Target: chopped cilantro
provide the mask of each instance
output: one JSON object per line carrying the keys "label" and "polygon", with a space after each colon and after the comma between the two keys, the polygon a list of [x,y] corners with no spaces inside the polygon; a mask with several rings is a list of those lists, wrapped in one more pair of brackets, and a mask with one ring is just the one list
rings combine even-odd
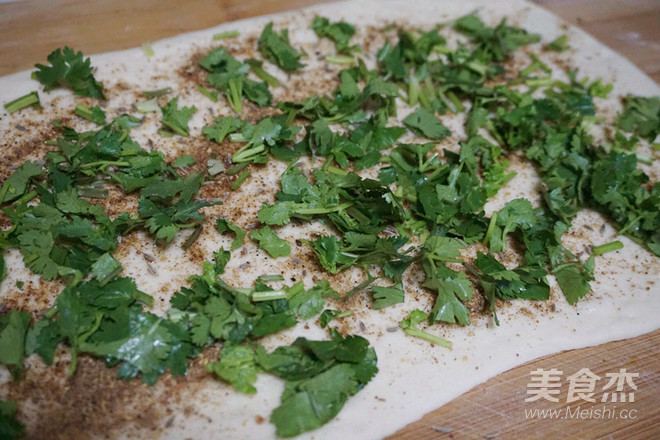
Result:
{"label": "chopped cilantro", "polygon": [[403,121],[403,122],[409,129],[415,133],[430,139],[439,140],[444,138],[450,135],[450,131],[440,122],[436,116],[422,107],[420,107],[413,113],[407,116]]}
{"label": "chopped cilantro", "polygon": [[23,424],[16,420],[15,415],[17,411],[17,406],[15,401],[6,401],[0,400],[0,438],[7,440],[17,440],[21,438],[25,429]]}
{"label": "chopped cilantro", "polygon": [[407,319],[401,321],[400,326],[407,335],[423,339],[436,345],[447,348],[452,348],[452,343],[449,341],[419,329],[417,325],[426,320],[426,315],[423,311],[416,309],[410,313]]}
{"label": "chopped cilantro", "polygon": [[184,168],[193,165],[197,163],[197,159],[196,159],[192,156],[188,155],[184,155],[176,158],[174,162],[172,164],[173,167],[178,168]]}
{"label": "chopped cilantro", "polygon": [[105,123],[106,114],[100,107],[96,106],[90,108],[80,104],[77,104],[74,110],[75,114],[85,119],[98,125],[104,125]]}
{"label": "chopped cilantro", "polygon": [[30,320],[30,316],[26,311],[12,310],[5,315],[0,317],[0,364],[7,366],[13,377],[17,379],[23,370],[23,361],[25,354],[25,342],[26,334]]}
{"label": "chopped cilantro", "polygon": [[628,132],[632,132],[653,142],[660,132],[660,97],[645,97],[629,95],[625,98],[625,105],[623,111],[618,115],[617,126],[621,129]]}
{"label": "chopped cilantro", "polygon": [[288,29],[283,29],[279,34],[273,30],[273,22],[266,25],[262,32],[258,41],[258,48],[264,57],[286,71],[294,71],[304,66],[299,60],[302,55],[292,47],[289,42],[288,33]]}
{"label": "chopped cilantro", "polygon": [[10,114],[28,107],[31,106],[40,107],[40,102],[38,94],[36,91],[34,91],[8,102],[3,105],[3,106]]}
{"label": "chopped cilantro", "polygon": [[343,21],[332,23],[325,17],[315,16],[311,26],[315,33],[320,37],[326,37],[332,40],[335,44],[338,52],[345,52],[350,51],[349,43],[355,32],[355,27],[352,25]]}
{"label": "chopped cilantro", "polygon": [[163,113],[162,123],[167,129],[177,134],[184,136],[189,136],[188,123],[197,109],[194,107],[186,107],[178,108],[178,96],[170,100],[165,107],[161,107],[162,115]]}
{"label": "chopped cilantro", "polygon": [[371,289],[374,299],[373,308],[377,310],[388,307],[395,304],[404,302],[404,292],[401,284],[396,284],[388,287],[372,286]]}
{"label": "chopped cilantro", "polygon": [[292,437],[321,426],[336,416],[340,411],[348,398],[363,388],[377,372],[375,351],[369,345],[367,340],[359,336],[342,336],[334,333],[332,341],[315,341],[299,338],[289,347],[280,347],[269,355],[262,350],[257,351],[257,361],[264,370],[287,379],[280,406],[271,413],[271,421],[276,427],[277,436]]}
{"label": "chopped cilantro", "polygon": [[250,237],[258,242],[260,247],[263,249],[272,257],[288,256],[292,250],[286,241],[280,238],[271,230],[269,226],[265,226],[259,230],[250,232]]}
{"label": "chopped cilantro", "polygon": [[554,51],[559,52],[565,51],[571,48],[570,47],[567,43],[568,37],[566,34],[565,34],[558,37],[547,45],[547,48]]}
{"label": "chopped cilantro", "polygon": [[81,95],[88,96],[99,99],[105,99],[102,84],[96,81],[93,75],[90,59],[83,59],[83,52],[76,52],[67,46],[62,49],[59,48],[49,54],[47,58],[51,65],[49,66],[38,64],[34,67],[38,68],[32,75],[45,86],[45,90],[48,91],[57,87],[64,87],[71,88],[76,95]]}
{"label": "chopped cilantro", "polygon": [[216,223],[216,228],[219,233],[223,233],[231,231],[235,236],[230,248],[231,251],[237,249],[243,245],[243,241],[246,234],[246,231],[233,223],[218,216]]}

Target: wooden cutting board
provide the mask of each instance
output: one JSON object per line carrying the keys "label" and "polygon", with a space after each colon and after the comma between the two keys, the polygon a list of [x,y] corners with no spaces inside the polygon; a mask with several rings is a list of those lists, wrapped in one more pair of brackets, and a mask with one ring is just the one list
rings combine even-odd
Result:
{"label": "wooden cutting board", "polygon": [[[514,437],[546,439],[553,438],[580,439],[610,438],[619,439],[643,439],[660,438],[660,330],[636,338],[544,357],[499,375],[422,418],[393,435],[391,439],[506,439]],[[128,48],[185,32],[207,28],[224,22],[312,5],[325,0],[191,0],[183,2],[175,0],[145,0],[138,2],[127,0],[26,0],[0,4],[0,76],[33,67],[35,62],[44,60],[51,51],[66,44],[88,54]],[[623,54],[656,81],[660,82],[660,1],[654,0],[536,0],[541,5],[590,33],[606,45]],[[640,376],[635,378],[635,401],[623,403],[600,402],[602,382],[597,389],[595,404],[581,401],[565,404],[568,385],[563,384],[560,404],[546,401],[525,402],[531,370],[553,368],[563,371],[565,378],[583,368],[604,379],[607,373],[617,373],[623,368]],[[525,410],[557,410],[561,420],[526,416]],[[601,409],[600,418],[592,415]]]}

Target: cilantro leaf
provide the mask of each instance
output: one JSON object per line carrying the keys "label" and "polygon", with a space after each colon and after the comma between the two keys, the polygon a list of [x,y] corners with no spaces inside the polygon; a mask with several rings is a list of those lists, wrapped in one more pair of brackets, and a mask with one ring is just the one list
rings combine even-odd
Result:
{"label": "cilantro leaf", "polygon": [[288,33],[288,29],[283,29],[279,34],[273,30],[273,23],[269,22],[265,27],[262,32],[258,41],[258,48],[262,55],[270,61],[277,65],[284,70],[289,72],[294,71],[304,66],[299,60],[302,55],[292,47],[289,42]]}
{"label": "cilantro leaf", "polygon": [[105,123],[106,114],[100,107],[96,106],[89,108],[81,104],[76,104],[75,111],[74,109],[75,114],[85,119],[98,125],[104,125]]}
{"label": "cilantro leaf", "polygon": [[223,48],[214,48],[207,55],[200,63],[203,68],[208,71],[207,80],[212,86],[224,91],[228,102],[232,108],[237,113],[241,113],[243,96],[261,107],[270,105],[272,97],[265,82],[257,82],[247,78],[247,74],[250,69],[250,65],[246,63],[242,63],[234,58]]}
{"label": "cilantro leaf", "polygon": [[319,323],[323,329],[324,328],[327,327],[328,323],[335,319],[339,319],[345,317],[350,316],[354,313],[349,310],[341,311],[343,310],[339,310],[325,309],[321,314],[319,319]]}
{"label": "cilantro leaf", "polygon": [[183,168],[197,163],[197,159],[196,159],[192,156],[188,155],[184,155],[176,158],[172,165],[173,167],[178,168]]}
{"label": "cilantro leaf", "polygon": [[254,240],[258,241],[260,247],[266,251],[270,256],[276,258],[282,256],[288,256],[292,250],[286,241],[278,237],[275,232],[271,230],[269,226],[265,226],[259,230],[250,232],[250,237]]}
{"label": "cilantro leaf", "polygon": [[547,47],[550,51],[551,50],[558,52],[566,51],[567,50],[571,47],[567,44],[568,36],[564,34],[558,37],[548,44]]}
{"label": "cilantro leaf", "polygon": [[30,315],[25,311],[12,310],[5,315],[0,317],[0,363],[8,367],[14,378],[18,378],[23,369],[23,361],[25,353],[25,340],[26,334],[30,320]]}
{"label": "cilantro leaf", "polygon": [[244,238],[247,232],[233,223],[218,216],[216,223],[216,228],[219,233],[224,233],[230,231],[236,236],[232,242],[230,249],[232,251],[242,246]]}
{"label": "cilantro leaf", "polygon": [[593,256],[583,263],[567,263],[556,268],[552,272],[555,276],[557,281],[569,304],[574,305],[591,290],[589,282],[594,280],[593,274],[594,268],[594,261]]}
{"label": "cilantro leaf", "polygon": [[506,300],[518,298],[532,300],[547,300],[551,292],[546,278],[547,271],[539,266],[520,266],[513,270],[509,270],[494,258],[479,252],[472,265],[465,263],[465,267],[477,276],[489,302],[497,325],[499,324],[495,309],[496,305],[495,298]]}
{"label": "cilantro leaf", "polygon": [[93,274],[98,280],[101,287],[105,285],[121,272],[122,268],[121,264],[113,257],[109,253],[105,253],[92,265],[91,269]]}
{"label": "cilantro leaf", "polygon": [[[132,378],[141,372],[143,381],[152,385],[169,367],[175,375],[185,373],[186,357],[190,352],[190,348],[184,338],[183,342],[180,337],[187,338],[187,333],[177,331],[178,325],[150,313],[140,311],[134,307],[126,310],[125,321],[127,325],[124,329],[120,329],[115,325],[111,326],[113,339],[105,341],[86,342],[81,345],[81,349],[99,356],[110,356],[123,362],[117,373],[119,377]],[[103,334],[109,334],[110,330],[106,330]],[[176,365],[183,360],[184,365]]]}
{"label": "cilantro leaf", "polygon": [[427,138],[437,140],[443,139],[451,134],[448,128],[441,123],[435,115],[422,107],[419,107],[417,110],[406,117],[403,122],[408,128],[416,134],[427,137]]}
{"label": "cilantro leaf", "polygon": [[227,135],[236,131],[242,127],[243,122],[238,119],[231,117],[217,117],[213,125],[202,127],[202,133],[209,139],[221,144]]}
{"label": "cilantro leaf", "polygon": [[35,78],[45,86],[45,90],[48,91],[57,87],[64,87],[71,88],[76,95],[81,95],[88,96],[99,99],[105,99],[102,84],[96,81],[93,75],[90,59],[83,59],[83,54],[65,46],[64,48],[59,48],[49,54],[47,58],[51,66],[39,64],[35,66],[37,69],[33,74]]}
{"label": "cilantro leaf", "polygon": [[451,349],[452,346],[451,342],[442,338],[431,334],[418,328],[417,325],[426,320],[427,316],[423,311],[416,309],[409,314],[408,318],[400,322],[400,326],[407,335],[420,338],[439,346]]}
{"label": "cilantro leaf", "polygon": [[275,424],[277,435],[284,437],[292,437],[321,426],[336,416],[342,408],[349,397],[357,393],[377,372],[375,352],[364,338],[357,336],[348,336],[344,338],[335,333],[332,341],[311,341],[300,337],[289,347],[282,347],[267,355],[263,350],[257,352],[257,361],[265,370],[286,378],[287,380],[281,403],[271,414],[271,422]]}
{"label": "cilantro leaf", "polygon": [[519,198],[510,201],[499,211],[492,216],[490,225],[483,243],[489,244],[491,252],[499,252],[506,250],[506,239],[507,235],[517,229],[528,229],[532,227],[536,224],[536,215],[530,202],[526,199]]}
{"label": "cilantro leaf", "polygon": [[653,142],[660,132],[660,97],[645,97],[629,95],[625,99],[625,105],[623,111],[617,116],[617,127],[625,131],[633,133],[645,138],[650,142]]}
{"label": "cilantro leaf", "polygon": [[317,35],[319,37],[326,37],[332,40],[335,44],[338,52],[348,52],[350,40],[355,33],[355,27],[348,23],[342,21],[331,23],[326,17],[315,16],[311,27]]}
{"label": "cilantro leaf", "polygon": [[454,28],[463,33],[471,37],[472,41],[476,44],[476,50],[483,59],[488,62],[494,61],[501,62],[506,60],[511,53],[520,47],[526,45],[540,41],[540,35],[536,34],[531,34],[522,29],[513,27],[507,25],[504,19],[494,28],[486,26],[483,22],[475,13],[460,18],[455,21]]}
{"label": "cilantro leaf", "polygon": [[388,307],[395,304],[404,302],[404,292],[401,284],[396,284],[388,287],[372,286],[371,289],[374,299],[373,308],[377,310]]}
{"label": "cilantro leaf", "polygon": [[457,240],[450,237],[430,236],[424,245],[422,255],[422,268],[425,275],[423,286],[437,292],[437,297],[433,309],[429,316],[429,323],[440,321],[450,323],[458,323],[462,325],[470,324],[468,309],[463,303],[472,298],[472,286],[464,273],[453,271],[441,263],[450,262],[460,262],[460,250],[465,246]]}
{"label": "cilantro leaf", "polygon": [[7,440],[17,440],[21,438],[25,429],[24,425],[15,419],[15,415],[17,411],[17,407],[15,401],[6,401],[0,400],[0,438]]}
{"label": "cilantro leaf", "polygon": [[30,180],[35,177],[40,176],[43,172],[43,166],[31,161],[26,161],[17,168],[8,179],[7,178],[0,189],[0,204],[15,200],[24,195],[29,187]]}
{"label": "cilantro leaf", "polygon": [[177,134],[184,136],[189,136],[189,132],[188,123],[189,121],[197,110],[195,107],[186,107],[178,108],[178,96],[170,100],[165,107],[161,107],[162,115],[163,116],[161,122],[167,129]]}
{"label": "cilantro leaf", "polygon": [[253,385],[256,380],[259,369],[255,362],[255,358],[253,350],[249,346],[227,344],[221,350],[218,361],[210,363],[205,366],[206,370],[214,373],[223,380],[230,383],[238,391],[248,394],[252,394],[256,393],[256,389]]}
{"label": "cilantro leaf", "polygon": [[329,421],[337,415],[350,395],[357,393],[359,389],[354,370],[349,365],[339,364],[312,378],[301,381],[287,390],[280,406],[275,409],[271,415],[271,421],[277,428],[277,435],[284,437],[292,437],[304,432],[318,428]]}
{"label": "cilantro leaf", "polygon": [[313,249],[324,269],[331,273],[335,274],[352,265],[357,261],[357,255],[350,254],[343,249],[342,241],[336,237],[332,236],[326,236],[320,235],[313,243]]}
{"label": "cilantro leaf", "polygon": [[304,290],[296,294],[288,300],[290,306],[301,319],[309,319],[320,313],[325,305],[324,297],[338,297],[337,292],[332,289],[326,279],[317,282],[313,288],[308,290]]}

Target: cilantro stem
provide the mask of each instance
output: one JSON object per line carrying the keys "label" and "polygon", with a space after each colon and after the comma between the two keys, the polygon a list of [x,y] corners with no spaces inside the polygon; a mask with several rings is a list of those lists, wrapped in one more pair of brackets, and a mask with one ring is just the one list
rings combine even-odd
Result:
{"label": "cilantro stem", "polygon": [[95,118],[93,113],[91,109],[81,104],[76,104],[74,111],[75,114],[91,122],[95,122]]}
{"label": "cilantro stem", "polygon": [[454,52],[446,46],[445,45],[437,44],[432,49],[433,52],[443,54],[448,54]]}
{"label": "cilantro stem", "polygon": [[[95,317],[95,321],[93,325],[85,332],[76,338],[76,346],[83,344],[87,338],[97,331],[102,323],[103,313],[97,313]],[[68,369],[67,376],[71,377],[75,373],[77,366],[77,362],[78,358],[77,354],[77,350],[75,346],[71,346],[71,362]]]}
{"label": "cilantro stem", "polygon": [[448,91],[446,95],[449,99],[454,105],[457,112],[462,112],[466,109],[465,108],[460,100],[452,91]]}
{"label": "cilantro stem", "polygon": [[329,154],[326,158],[326,159],[324,163],[321,168],[322,171],[327,172],[328,169],[331,165],[334,159],[334,155],[333,154]]}
{"label": "cilantro stem", "polygon": [[[421,86],[420,85],[418,96],[419,103],[428,111],[432,111],[432,110],[429,99],[427,95],[428,92],[425,87]],[[431,89],[431,94],[433,94],[432,90]]]}
{"label": "cilantro stem", "polygon": [[290,298],[304,291],[304,284],[301,282],[299,282],[287,289],[287,298]]}
{"label": "cilantro stem", "polygon": [[483,243],[485,246],[488,246],[492,235],[496,226],[497,219],[498,215],[498,211],[494,212],[490,220],[488,228],[486,234],[484,238]]}
{"label": "cilantro stem", "polygon": [[152,57],[155,53],[152,46],[150,42],[144,42],[141,47],[146,57]]}
{"label": "cilantro stem", "polygon": [[242,87],[242,79],[234,79],[229,80],[228,84],[229,86],[229,90],[227,94],[227,99],[229,103],[233,110],[237,113],[241,113],[242,109],[242,96],[243,92]]}
{"label": "cilantro stem", "polygon": [[242,162],[225,171],[226,176],[227,175],[233,175],[237,174],[250,164],[250,162]]}
{"label": "cilantro stem", "polygon": [[551,69],[536,56],[532,54],[531,57],[533,61],[528,67],[520,71],[520,76],[526,76],[530,73],[538,69],[540,69],[544,72],[548,74],[552,73]]}
{"label": "cilantro stem", "polygon": [[87,169],[94,168],[98,166],[100,171],[102,171],[109,166],[117,166],[126,167],[130,166],[130,163],[125,161],[97,161],[95,162],[91,162],[81,165],[80,169]]}
{"label": "cilantro stem", "polygon": [[656,159],[645,156],[637,154],[636,156],[638,161],[648,165],[651,165],[655,160]]}
{"label": "cilantro stem", "polygon": [[487,66],[478,62],[467,62],[466,67],[478,74],[483,76],[485,75],[487,70]]}
{"label": "cilantro stem", "polygon": [[534,78],[530,78],[525,81],[525,84],[530,87],[534,88],[538,87],[549,86],[551,85],[553,81],[551,77],[547,76],[548,77]]}
{"label": "cilantro stem", "polygon": [[274,76],[267,72],[262,68],[258,66],[252,66],[252,70],[257,77],[262,80],[267,84],[272,87],[280,87],[280,82]]}
{"label": "cilantro stem", "polygon": [[454,104],[446,95],[443,91],[439,90],[438,91],[438,97],[449,110],[450,111],[455,114],[457,113],[457,110]]}
{"label": "cilantro stem", "polygon": [[142,102],[136,102],[134,105],[135,109],[140,113],[147,113],[156,112],[160,109],[157,103],[156,98],[152,98],[152,99]]}
{"label": "cilantro stem", "polygon": [[354,57],[346,55],[329,55],[325,57],[325,61],[329,63],[336,64],[342,64],[347,65],[354,64],[355,60]]}
{"label": "cilantro stem", "polygon": [[447,348],[452,349],[452,342],[440,337],[432,335],[428,333],[413,327],[409,327],[409,328],[402,329],[407,335],[420,338],[437,345]]}
{"label": "cilantro stem", "polygon": [[636,226],[641,216],[637,216],[625,225],[618,231],[618,235],[622,235],[635,226]]}
{"label": "cilantro stem", "polygon": [[256,302],[277,300],[284,299],[288,299],[289,295],[287,291],[283,290],[277,290],[273,291],[269,291],[253,292],[251,297],[252,301]]}
{"label": "cilantro stem", "polygon": [[250,161],[256,156],[266,151],[266,147],[262,144],[257,146],[251,147],[247,144],[236,152],[232,157],[232,162],[237,163],[243,162]]}
{"label": "cilantro stem", "polygon": [[280,274],[274,274],[270,275],[265,275],[258,277],[258,281],[260,282],[264,282],[283,281],[284,277]]}
{"label": "cilantro stem", "polygon": [[25,108],[33,105],[40,106],[40,102],[38,94],[36,91],[34,91],[9,102],[8,102],[3,105],[6,110],[10,114]]}
{"label": "cilantro stem", "polygon": [[409,74],[409,79],[408,84],[409,82],[408,93],[408,104],[411,108],[416,105],[419,99],[419,94],[420,90],[419,81],[415,74],[414,75],[411,70]]}
{"label": "cilantro stem", "polygon": [[223,39],[236,37],[240,35],[240,32],[237,30],[231,30],[229,31],[221,32],[213,35],[213,40],[215,41]]}
{"label": "cilantro stem", "polygon": [[201,225],[197,225],[193,231],[182,245],[182,248],[184,251],[190,248],[198,238],[202,232],[203,228]]}
{"label": "cilantro stem", "polygon": [[301,215],[306,215],[325,214],[339,211],[343,210],[352,206],[353,204],[349,202],[347,202],[328,208],[299,208],[295,209],[295,213]]}
{"label": "cilantro stem", "polygon": [[233,191],[237,190],[241,185],[251,174],[250,170],[246,170],[241,174],[240,174],[238,178],[233,183],[230,188]]}
{"label": "cilantro stem", "polygon": [[[12,203],[12,206],[15,206],[20,205],[29,201],[36,197],[39,194],[34,190],[32,190],[19,198]],[[2,197],[0,197],[1,201]]]}
{"label": "cilantro stem", "polygon": [[596,256],[602,255],[602,254],[613,251],[623,248],[623,243],[617,240],[612,242],[605,244],[593,247],[592,250],[592,254]]}
{"label": "cilantro stem", "polygon": [[328,166],[326,170],[327,172],[340,176],[344,176],[348,175],[348,172],[334,166]]}
{"label": "cilantro stem", "polygon": [[241,133],[233,133],[229,134],[229,140],[232,142],[246,142],[247,140],[243,134]]}
{"label": "cilantro stem", "polygon": [[144,96],[148,98],[153,98],[163,96],[168,94],[172,92],[172,88],[170,87],[166,87],[160,89],[145,91],[143,93]]}
{"label": "cilantro stem", "polygon": [[108,190],[104,188],[92,187],[93,186],[84,187],[80,186],[77,191],[79,196],[84,197],[92,198],[103,199],[107,198],[108,194]]}
{"label": "cilantro stem", "polygon": [[218,94],[207,89],[202,85],[201,84],[197,86],[198,91],[211,100],[211,101],[216,102],[218,101]]}
{"label": "cilantro stem", "polygon": [[75,373],[77,366],[77,353],[76,349],[72,347],[70,351],[71,353],[71,359],[68,370],[67,371],[67,376],[70,377]]}
{"label": "cilantro stem", "polygon": [[58,307],[55,305],[47,311],[46,312],[44,315],[44,319],[50,319],[55,316],[55,315],[58,311]]}
{"label": "cilantro stem", "polygon": [[280,83],[276,78],[267,72],[262,68],[260,63],[255,60],[252,62],[248,61],[248,65],[250,63],[253,73],[271,87],[279,87]]}

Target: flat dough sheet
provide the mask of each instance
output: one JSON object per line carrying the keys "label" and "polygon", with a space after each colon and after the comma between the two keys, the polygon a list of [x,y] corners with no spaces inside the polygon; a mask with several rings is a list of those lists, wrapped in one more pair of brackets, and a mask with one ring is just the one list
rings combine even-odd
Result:
{"label": "flat dough sheet", "polygon": [[[428,307],[430,295],[418,286],[414,270],[403,280],[408,294],[405,303],[379,311],[371,311],[366,293],[350,301],[355,314],[342,323],[341,330],[365,336],[377,350],[379,373],[361,392],[349,399],[339,416],[326,425],[299,438],[321,439],[354,438],[377,439],[392,433],[501,372],[544,355],[632,337],[660,328],[660,261],[655,257],[623,236],[624,248],[597,258],[593,292],[575,306],[568,305],[551,278],[552,298],[546,302],[514,301],[498,309],[501,325],[496,327],[489,316],[475,317],[469,327],[434,325],[427,330],[453,341],[452,351],[404,335],[397,324],[411,309]],[[394,21],[413,27],[427,28],[477,10],[486,23],[494,25],[504,16],[511,23],[541,34],[546,43],[567,32],[571,51],[540,56],[559,72],[562,65],[578,67],[580,77],[598,78],[615,85],[608,100],[597,100],[598,111],[612,121],[620,105],[618,97],[631,93],[647,96],[660,94],[660,88],[633,65],[580,30],[567,25],[547,11],[522,1],[409,1],[357,0],[318,6],[301,11],[239,21],[153,43],[155,55],[147,59],[141,48],[92,56],[92,64],[108,92],[106,110],[110,118],[130,110],[140,91],[172,86],[181,97],[180,105],[196,105],[199,109],[191,123],[191,138],[167,138],[157,135],[160,113],[147,114],[145,123],[132,131],[133,138],[146,148],[150,141],[170,159],[194,151],[208,154],[213,147],[201,137],[201,127],[231,112],[222,98],[215,104],[200,95],[190,78],[199,73],[191,66],[212,47],[225,46],[240,59],[256,55],[256,39],[264,25],[273,19],[277,27],[289,26],[293,47],[302,47],[310,56],[303,74],[285,75],[272,66],[267,67],[289,88],[273,90],[275,100],[304,98],[310,91],[329,92],[336,86],[333,78],[341,67],[325,64],[322,57],[334,50],[328,41],[319,41],[309,27],[315,14],[356,24],[359,31],[354,41],[361,45],[370,26],[377,28]],[[267,419],[278,403],[284,382],[268,375],[259,375],[256,395],[246,396],[192,367],[190,379],[163,378],[153,389],[138,384],[107,384],[98,378],[108,376],[100,362],[83,361],[74,380],[64,378],[64,366],[46,367],[33,356],[25,381],[35,386],[11,384],[7,371],[0,371],[0,398],[16,398],[31,437],[88,437],[207,438],[275,438],[275,428]],[[210,220],[197,243],[186,254],[178,246],[185,236],[165,248],[138,234],[123,242],[116,254],[123,264],[125,275],[135,278],[140,289],[156,297],[156,304],[167,304],[170,296],[221,246],[228,248],[231,239],[216,233]],[[41,143],[29,143],[35,137],[44,139],[47,121],[63,116],[77,128],[93,127],[71,116],[75,101],[94,105],[94,101],[75,97],[68,90],[41,94],[44,112],[28,110],[12,115],[0,112],[4,157],[0,162],[3,179],[11,166],[44,155]],[[234,252],[223,278],[233,285],[250,286],[259,275],[282,273],[288,278],[303,279],[307,287],[326,275],[319,271],[308,248],[295,246],[289,258],[270,259],[252,243]],[[285,165],[272,159],[234,194],[219,185],[215,195],[224,198],[224,205],[205,209],[207,220],[221,214],[243,227],[253,224],[262,202],[273,203],[276,184]],[[52,303],[62,286],[44,282],[26,270],[16,249],[6,253],[9,274],[0,287],[0,297],[5,306],[43,312]],[[599,214],[585,211],[578,215],[563,242],[575,254],[586,256],[589,245],[608,243],[617,233]],[[514,197],[525,196],[538,203],[539,181],[530,165],[511,161],[518,174],[487,206],[488,214]],[[0,78],[0,101],[6,102],[40,87],[27,71]],[[302,334],[309,338],[327,338],[314,320],[263,341],[269,350]],[[290,242],[324,231],[324,226],[318,223],[302,226],[285,226],[278,233]],[[461,118],[441,117],[454,135],[442,141],[439,148],[456,148],[462,132]],[[335,288],[344,292],[361,279],[359,273],[348,271],[329,279]],[[213,33],[235,29],[241,32],[240,38],[212,42]],[[376,38],[364,55],[370,62],[383,41]],[[657,164],[643,169],[657,182],[660,168]],[[65,395],[69,386],[71,402],[51,402],[55,395]],[[143,254],[153,255],[155,274],[148,270]],[[122,407],[143,413],[146,420],[120,412]],[[23,291],[16,289],[16,280],[28,280]],[[41,380],[57,391],[38,390]],[[81,396],[85,383],[89,383],[90,396]],[[402,106],[398,118],[402,118],[411,110]],[[115,210],[134,209],[130,204],[117,206]],[[107,406],[89,403],[95,396]],[[527,57],[518,54],[520,64],[527,65]],[[67,359],[65,350],[59,355],[63,365]],[[533,45],[530,50],[540,53],[540,45]]]}

